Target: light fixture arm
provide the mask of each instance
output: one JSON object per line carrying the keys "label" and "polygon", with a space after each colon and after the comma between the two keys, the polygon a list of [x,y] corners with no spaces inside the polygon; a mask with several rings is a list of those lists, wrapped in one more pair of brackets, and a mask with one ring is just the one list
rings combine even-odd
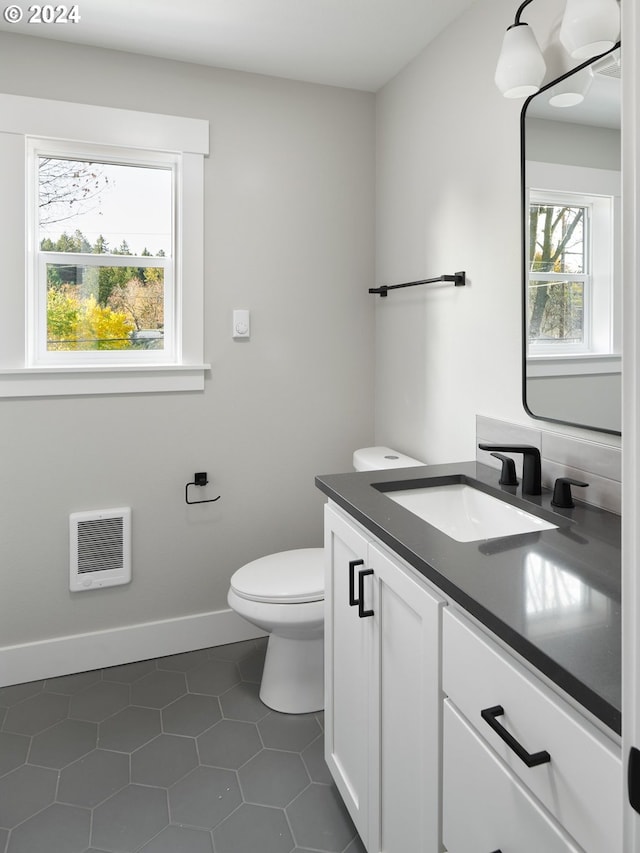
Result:
{"label": "light fixture arm", "polygon": [[521,4],[516,13],[514,22],[514,26],[521,24],[520,18],[523,11],[533,0],[523,0],[525,1]]}

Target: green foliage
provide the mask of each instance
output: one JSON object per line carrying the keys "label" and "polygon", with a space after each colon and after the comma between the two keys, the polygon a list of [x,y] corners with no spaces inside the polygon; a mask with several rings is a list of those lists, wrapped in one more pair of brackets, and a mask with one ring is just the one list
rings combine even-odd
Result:
{"label": "green foliage", "polygon": [[132,276],[133,269],[128,267],[105,266],[99,268],[98,281],[98,303],[103,306],[106,306],[114,290],[125,287]]}
{"label": "green foliage", "polygon": [[[62,233],[56,241],[46,238],[41,241],[41,250],[51,252],[78,253],[106,255],[103,266],[84,265],[79,257],[78,263],[52,259],[47,263],[48,315],[49,350],[133,348],[139,345],[129,337],[132,331],[159,330],[164,326],[164,270],[160,267],[142,267],[109,265],[108,255],[130,255],[129,245],[123,240],[118,249],[111,250],[101,234],[92,247],[80,230],[76,230],[73,234]],[[151,253],[145,248],[142,256],[152,258]]]}
{"label": "green foliage", "polygon": [[[63,290],[55,288],[49,288],[47,295],[47,336],[49,341],[69,341],[75,339],[80,320],[80,304],[78,300]],[[68,347],[55,345],[47,347],[51,349],[68,349]]]}
{"label": "green foliage", "polygon": [[76,253],[87,253],[92,251],[91,245],[78,228],[71,236],[64,231],[55,242],[48,238],[44,238],[41,242],[41,250],[46,251],[71,252]]}
{"label": "green foliage", "polygon": [[100,234],[97,239],[96,242],[91,250],[92,253],[97,254],[105,254],[109,252],[108,244],[102,234]]}
{"label": "green foliage", "polygon": [[112,254],[117,255],[132,255],[128,245],[127,241],[123,239],[119,248],[112,251]]}
{"label": "green foliage", "polygon": [[49,351],[106,350],[131,349],[130,336],[135,327],[125,314],[100,305],[93,296],[81,300],[67,287],[47,289],[47,334]]}

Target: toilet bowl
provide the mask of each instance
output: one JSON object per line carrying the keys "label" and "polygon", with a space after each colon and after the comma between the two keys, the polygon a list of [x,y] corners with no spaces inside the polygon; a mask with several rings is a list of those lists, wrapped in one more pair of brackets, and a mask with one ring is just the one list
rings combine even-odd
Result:
{"label": "toilet bowl", "polygon": [[[259,695],[262,702],[274,710],[289,714],[311,713],[324,708],[324,550],[320,548],[306,548],[285,551],[261,557],[239,568],[231,577],[227,603],[238,615],[270,634]],[[353,463],[357,471],[423,465],[419,461],[386,447],[370,447],[354,452]]]}
{"label": "toilet bowl", "polygon": [[228,600],[229,606],[248,621],[268,632],[269,637],[260,690],[260,698],[264,704],[275,710],[286,713],[307,713],[323,709],[324,559],[323,548],[311,548],[286,551],[266,556],[251,562],[236,571],[231,579]]}

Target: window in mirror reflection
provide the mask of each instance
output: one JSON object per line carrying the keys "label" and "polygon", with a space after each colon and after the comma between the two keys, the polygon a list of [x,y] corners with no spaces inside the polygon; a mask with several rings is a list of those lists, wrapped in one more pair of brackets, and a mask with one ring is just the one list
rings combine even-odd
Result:
{"label": "window in mirror reflection", "polygon": [[588,207],[538,203],[532,203],[530,210],[529,336],[530,342],[557,341],[581,346],[585,346],[585,291],[588,287],[588,273],[586,263],[585,238],[588,225]]}
{"label": "window in mirror reflection", "polygon": [[605,594],[586,584],[578,577],[562,568],[554,558],[534,551],[527,554],[525,561],[525,611],[528,635],[552,643],[561,636],[566,643],[568,636],[567,631],[582,632],[609,623],[611,612],[611,602]]}
{"label": "window in mirror reflection", "polygon": [[[556,193],[533,189],[530,193],[529,216],[528,330],[529,355],[553,355],[612,351],[612,301],[613,273],[611,264],[613,235],[613,198],[598,197],[575,193]],[[598,223],[598,229],[593,228],[594,221]]]}
{"label": "window in mirror reflection", "polygon": [[528,616],[538,616],[568,612],[581,609],[585,607],[589,590],[579,578],[561,569],[551,561],[536,553],[527,554],[526,571],[526,612]]}

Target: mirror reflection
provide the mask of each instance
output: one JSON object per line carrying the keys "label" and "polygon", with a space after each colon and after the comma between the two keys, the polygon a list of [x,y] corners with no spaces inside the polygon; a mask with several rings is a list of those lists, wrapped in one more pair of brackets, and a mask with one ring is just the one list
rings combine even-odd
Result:
{"label": "mirror reflection", "polygon": [[546,87],[525,103],[522,115],[522,146],[524,335],[523,376],[525,406],[532,416],[617,434],[621,429],[621,300],[620,201],[621,179],[620,106],[620,51],[619,47],[555,84]]}

